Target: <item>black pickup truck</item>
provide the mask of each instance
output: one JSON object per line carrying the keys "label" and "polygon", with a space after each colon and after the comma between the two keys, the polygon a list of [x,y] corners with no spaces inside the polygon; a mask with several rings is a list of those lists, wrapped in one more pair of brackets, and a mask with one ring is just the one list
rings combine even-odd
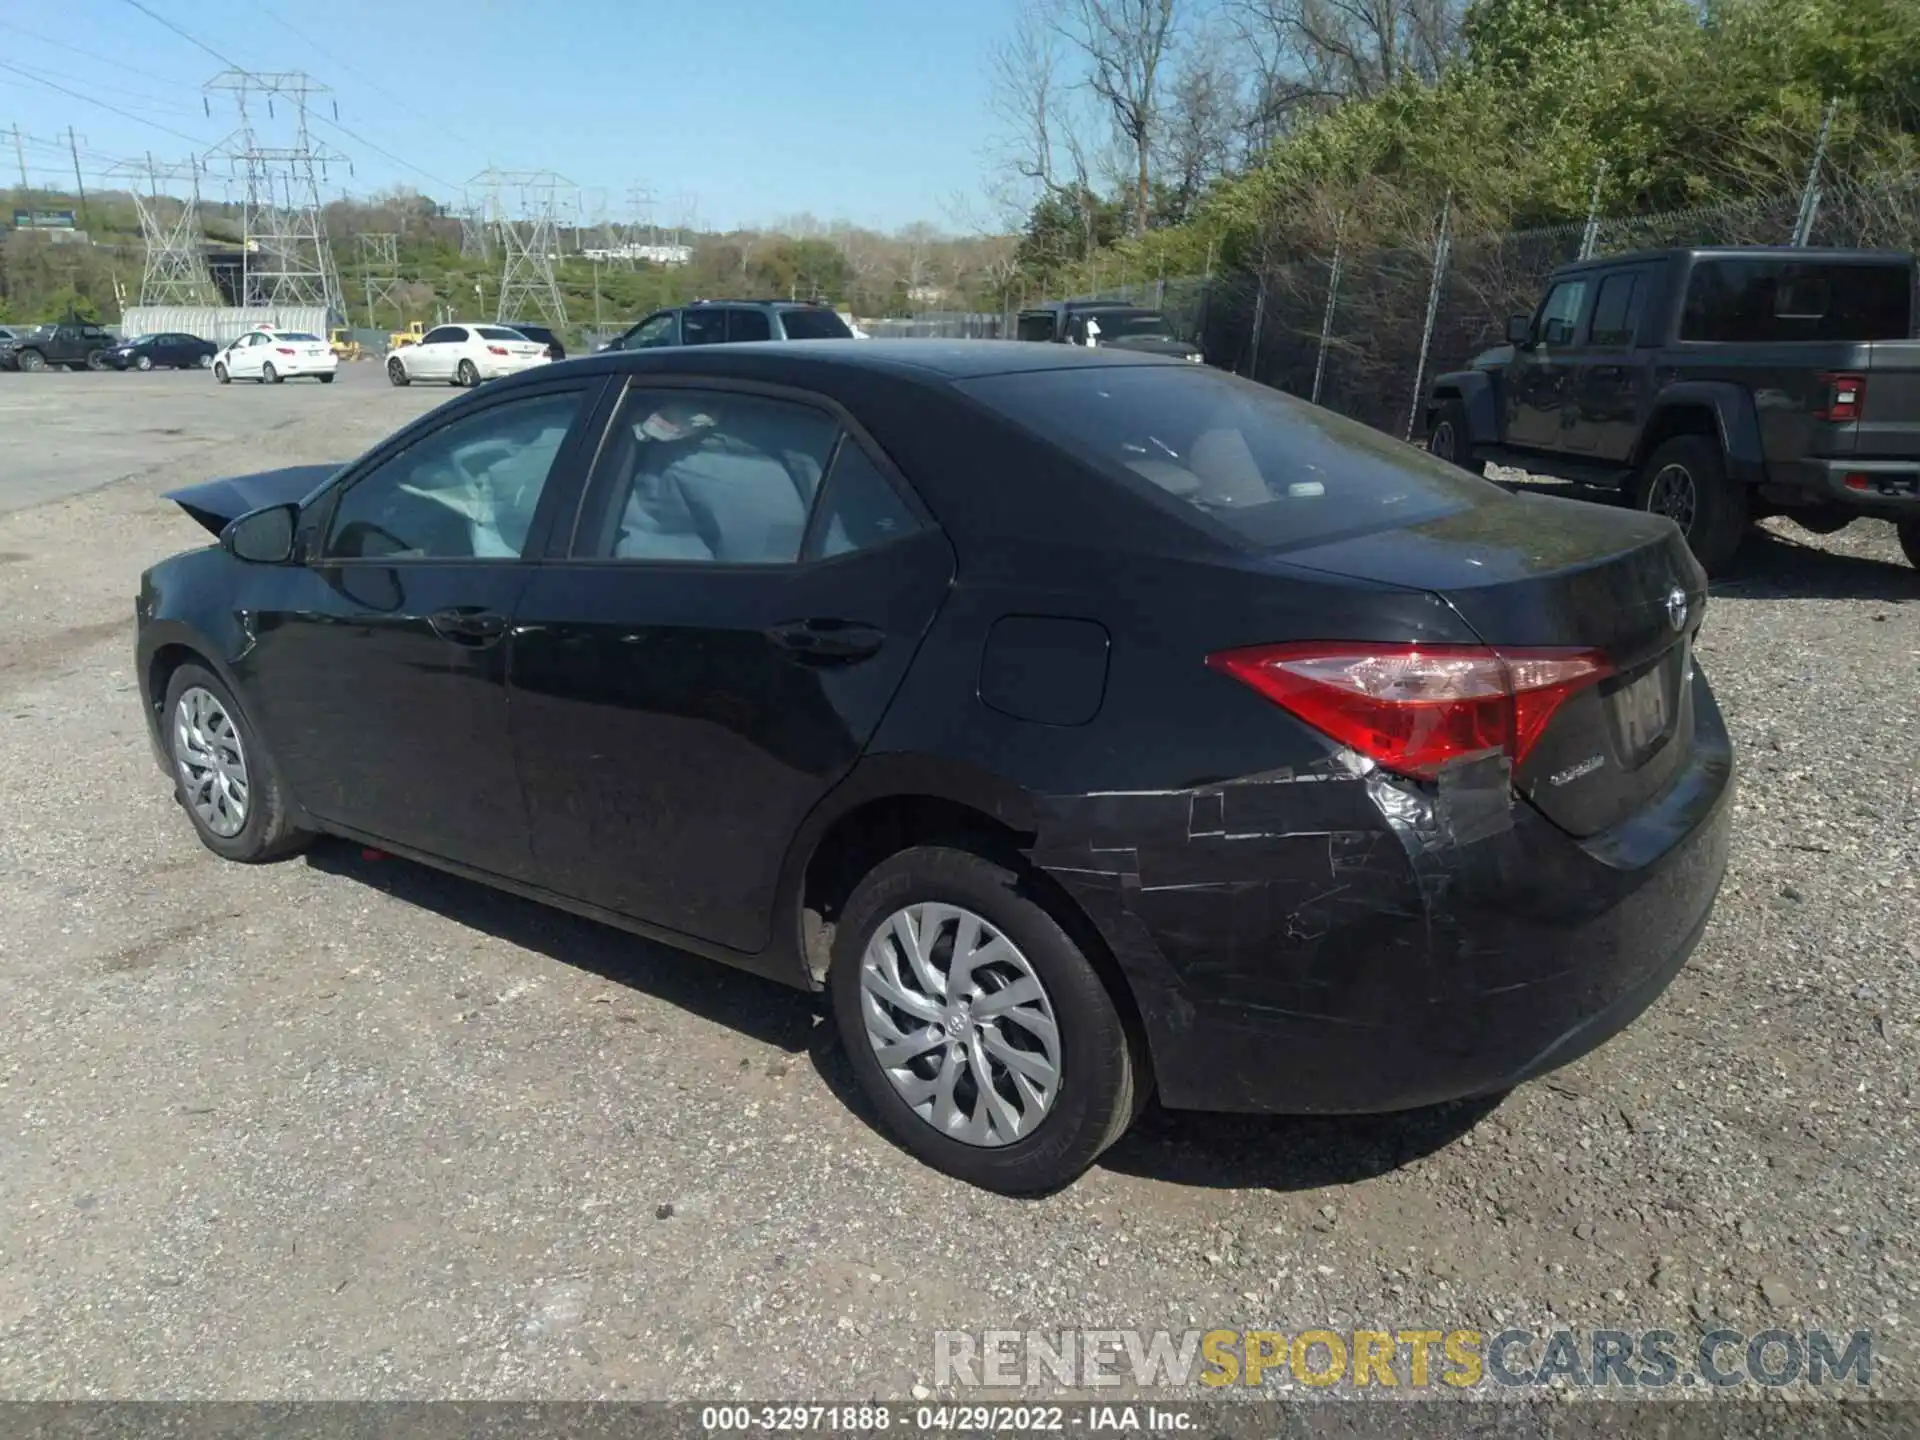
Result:
{"label": "black pickup truck", "polygon": [[1895,521],[1906,556],[1920,568],[1920,341],[1914,340],[1915,266],[1911,255],[1883,252],[1746,247],[1642,252],[1573,264],[1555,271],[1535,312],[1509,319],[1508,344],[1477,357],[1469,369],[1436,377],[1424,403],[1426,447],[1437,456],[1480,470],[1487,461],[1625,492],[1638,506],[1674,518],[1708,573],[1725,570],[1752,520],[1783,513],[1815,533],[1832,533],[1863,514]]}
{"label": "black pickup truck", "polygon": [[12,341],[0,342],[0,369],[35,371],[61,366],[76,369],[105,369],[105,352],[116,343],[114,337],[98,325],[72,321],[38,326],[20,333]]}

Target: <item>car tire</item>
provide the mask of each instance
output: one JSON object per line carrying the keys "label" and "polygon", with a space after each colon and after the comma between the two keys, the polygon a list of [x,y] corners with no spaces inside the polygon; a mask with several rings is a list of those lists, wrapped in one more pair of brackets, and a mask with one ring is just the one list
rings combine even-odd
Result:
{"label": "car tire", "polygon": [[264,362],[256,383],[269,384],[277,384],[281,383],[282,378],[271,362]]}
{"label": "car tire", "polygon": [[26,350],[18,353],[16,357],[16,363],[20,371],[27,373],[36,373],[46,369],[46,362],[44,357],[40,352],[32,350]]}
{"label": "car tire", "polygon": [[209,369],[213,364],[214,356],[202,354],[197,360],[197,367],[201,369]]}
{"label": "car tire", "polygon": [[[903,851],[880,863],[856,885],[837,923],[829,983],[837,1030],[859,1084],[886,1130],[909,1151],[936,1169],[981,1188],[1009,1195],[1043,1194],[1071,1183],[1125,1132],[1144,1103],[1145,1062],[1114,1000],[1086,954],[1017,869],[969,849],[927,844]],[[897,941],[900,916],[930,916],[942,917],[926,958],[944,985],[938,961],[977,920],[999,956],[976,975],[980,1003],[1013,983],[1037,982],[1039,999],[997,1012],[983,1025],[955,1005],[936,1004]],[[964,1139],[933,1118],[944,1100],[939,1081],[954,1066],[946,1094],[951,1120],[1009,1114],[1018,1100],[1026,1132]],[[1019,1087],[1004,1059],[1009,1043],[1058,1077],[1047,1100],[1037,1106],[1038,1086]],[[888,964],[911,977],[913,1011],[880,1001],[871,976],[886,986]],[[897,1032],[922,1048],[894,1069],[884,1068],[875,1047]],[[983,1062],[1000,1104],[990,1105],[977,1076]],[[1041,1034],[1049,1014],[1055,1030],[1050,1057]],[[1032,1018],[1042,1029],[1027,1030],[1021,1016]]]}
{"label": "car tire", "polygon": [[1734,558],[1747,529],[1751,500],[1747,486],[1729,476],[1717,443],[1704,435],[1680,435],[1660,444],[1643,468],[1634,492],[1637,508],[1669,516],[1679,524],[1694,555],[1710,576],[1723,573]]}
{"label": "car tire", "polygon": [[396,356],[389,359],[387,363],[387,374],[390,384],[396,387],[403,387],[410,384],[410,378],[402,361]]}
{"label": "car tire", "polygon": [[216,363],[213,367],[214,376],[219,384],[224,385],[230,384],[231,376],[225,364]]}
{"label": "car tire", "polygon": [[1484,471],[1484,464],[1474,461],[1471,455],[1471,437],[1470,420],[1464,403],[1457,399],[1448,399],[1441,404],[1435,415],[1426,448],[1436,458],[1478,474]]}
{"label": "car tire", "polygon": [[1900,544],[1908,560],[1916,569],[1920,569],[1920,520],[1907,520],[1898,523],[1897,532]]}
{"label": "car tire", "polygon": [[104,352],[97,350],[87,355],[84,362],[85,368],[92,371],[105,371],[108,363]]}
{"label": "car tire", "polygon": [[[162,713],[162,732],[175,783],[175,795],[205,846],[223,858],[244,863],[260,863],[281,859],[304,848],[314,837],[296,824],[290,798],[269,753],[225,684],[207,668],[191,663],[180,666],[169,680]],[[240,824],[228,834],[219,817],[232,817],[231,781],[236,769],[244,784]],[[202,794],[213,814],[203,813]],[[218,803],[222,796],[228,801],[224,813]],[[217,767],[211,759],[216,751],[221,759]]]}
{"label": "car tire", "polygon": [[144,372],[149,371],[153,368],[153,362],[150,356],[144,355],[140,355],[134,363],[137,369]]}
{"label": "car tire", "polygon": [[479,383],[479,378],[477,370],[471,361],[461,360],[455,374],[454,383],[461,388],[475,388]]}
{"label": "car tire", "polygon": [[315,377],[323,384],[332,384],[336,376],[333,373],[324,373]]}

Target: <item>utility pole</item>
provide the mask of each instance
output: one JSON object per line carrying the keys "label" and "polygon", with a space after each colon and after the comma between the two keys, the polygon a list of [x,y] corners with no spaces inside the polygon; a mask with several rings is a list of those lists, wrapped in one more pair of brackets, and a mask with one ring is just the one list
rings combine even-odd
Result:
{"label": "utility pole", "polygon": [[17,122],[12,131],[19,171],[21,188],[23,192],[29,188],[29,184],[22,135]]}
{"label": "utility pole", "polygon": [[81,216],[82,228],[90,230],[90,222],[87,212],[86,196],[77,151],[77,140],[70,124],[68,134]]}

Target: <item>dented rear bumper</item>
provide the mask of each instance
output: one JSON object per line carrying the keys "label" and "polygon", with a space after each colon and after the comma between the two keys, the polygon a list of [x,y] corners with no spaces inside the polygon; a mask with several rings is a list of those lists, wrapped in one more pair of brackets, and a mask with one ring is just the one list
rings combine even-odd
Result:
{"label": "dented rear bumper", "polygon": [[1501,1090],[1576,1059],[1634,1020],[1677,973],[1703,931],[1726,864],[1733,777],[1732,745],[1703,674],[1695,672],[1693,753],[1662,794],[1628,821],[1587,839],[1574,839],[1513,795],[1504,762],[1480,762],[1428,786],[1335,765],[1320,773],[1258,775],[1190,791],[1093,795],[1052,799],[1032,857],[1075,897],[1100,929],[1130,983],[1145,1027],[1163,1103],[1177,1108],[1294,1113],[1383,1112]]}

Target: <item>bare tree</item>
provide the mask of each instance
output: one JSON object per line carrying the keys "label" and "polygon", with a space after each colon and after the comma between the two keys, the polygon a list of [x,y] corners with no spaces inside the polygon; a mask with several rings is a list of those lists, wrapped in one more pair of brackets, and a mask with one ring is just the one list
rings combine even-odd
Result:
{"label": "bare tree", "polygon": [[1151,168],[1161,120],[1162,70],[1174,43],[1175,0],[1065,0],[1054,26],[1088,61],[1086,84],[1108,112],[1115,129],[1129,144],[1134,162],[1135,234],[1145,234],[1151,210]]}
{"label": "bare tree", "polygon": [[1219,32],[1207,32],[1188,48],[1167,95],[1157,150],[1157,166],[1166,189],[1170,221],[1186,219],[1207,184],[1231,167],[1244,116],[1240,82]]}
{"label": "bare tree", "polygon": [[1097,247],[1097,203],[1092,181],[1093,160],[1079,124],[1073,87],[1064,74],[1064,43],[1058,24],[1061,0],[1023,0],[1012,35],[993,49],[990,58],[990,105],[1009,130],[1005,149],[996,158],[1018,183],[1001,200],[1009,222],[1024,223],[1036,195],[1069,203],[1078,221],[1082,256],[1090,256]]}
{"label": "bare tree", "polygon": [[1409,77],[1433,80],[1456,55],[1465,0],[1228,0],[1233,23],[1256,60],[1259,72],[1252,119],[1257,144],[1284,132],[1302,113],[1319,114],[1346,100],[1374,96]]}

